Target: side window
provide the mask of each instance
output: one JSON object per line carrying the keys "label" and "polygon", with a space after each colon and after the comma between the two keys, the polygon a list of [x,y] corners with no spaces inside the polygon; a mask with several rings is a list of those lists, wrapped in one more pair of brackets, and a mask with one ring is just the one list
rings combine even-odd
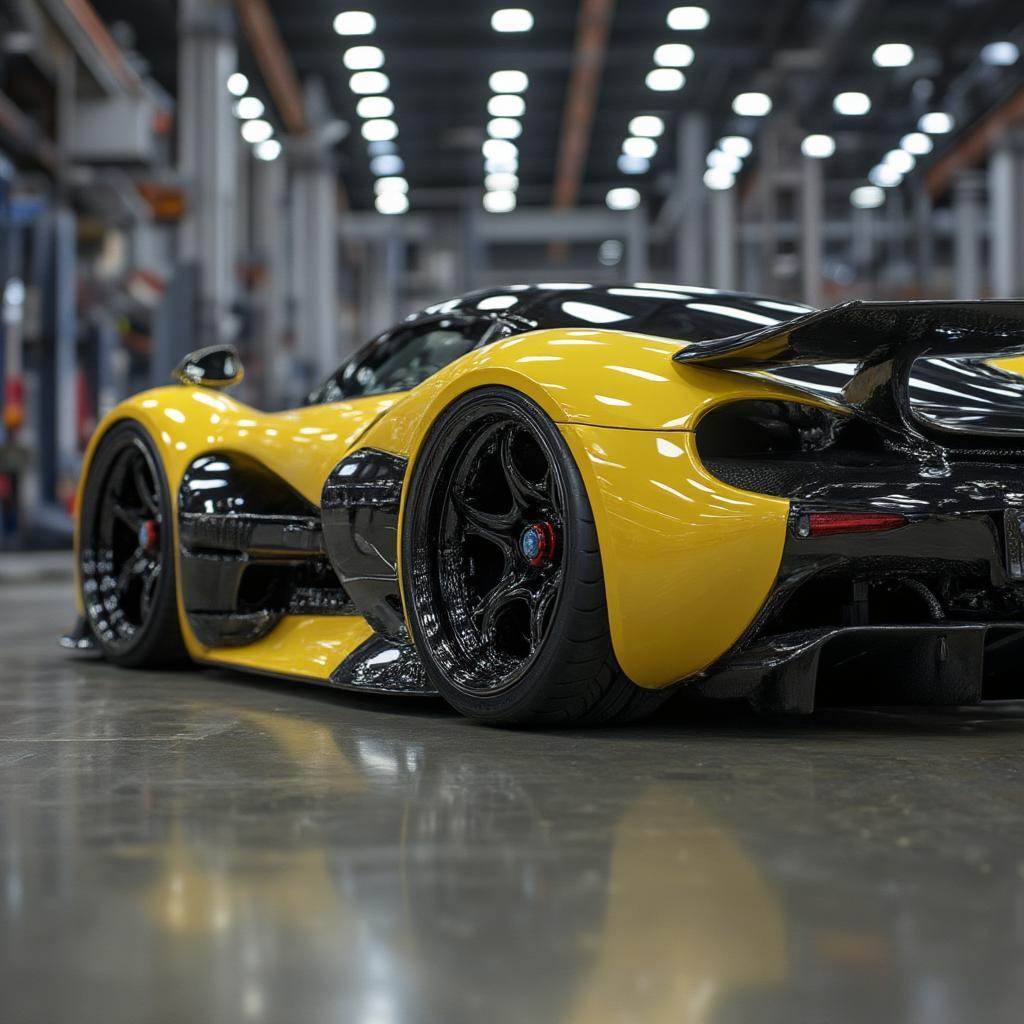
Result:
{"label": "side window", "polygon": [[482,342],[494,326],[494,321],[487,318],[436,317],[426,321],[396,328],[379,336],[361,349],[330,378],[309,400],[315,403],[329,403],[349,398],[411,389]]}

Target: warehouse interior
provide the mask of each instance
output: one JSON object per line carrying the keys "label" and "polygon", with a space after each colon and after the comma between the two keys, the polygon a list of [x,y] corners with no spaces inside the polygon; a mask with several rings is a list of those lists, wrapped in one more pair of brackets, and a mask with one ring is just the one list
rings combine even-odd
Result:
{"label": "warehouse interior", "polygon": [[56,638],[74,623],[74,511],[88,442],[101,418],[125,397],[164,383],[189,351],[233,344],[246,371],[231,395],[261,411],[296,408],[357,348],[409,315],[467,292],[515,285],[659,287],[756,293],[791,311],[857,300],[1024,299],[1024,10],[1008,0],[704,0],[704,7],[654,0],[552,0],[511,9],[474,0],[360,0],[356,8],[331,0],[0,0],[0,1018],[6,1022],[102,1021],[589,1022],[1015,1022],[1024,1013],[1024,796],[1021,766],[1024,701],[959,708],[830,708],[800,719],[669,703],[647,723],[563,732],[479,728],[431,700],[416,705],[205,668],[133,673],[59,649]]}

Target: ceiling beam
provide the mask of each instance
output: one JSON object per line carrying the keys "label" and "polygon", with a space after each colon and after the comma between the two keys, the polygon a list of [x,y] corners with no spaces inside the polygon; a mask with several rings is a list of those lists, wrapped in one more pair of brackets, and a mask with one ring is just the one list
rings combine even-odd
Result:
{"label": "ceiling beam", "polygon": [[576,205],[586,162],[611,23],[616,0],[583,0],[580,4],[569,88],[563,115],[553,190],[553,204],[556,209],[569,209]]}
{"label": "ceiling beam", "polygon": [[297,75],[266,0],[235,0],[241,23],[262,75],[269,89],[286,131],[292,135],[301,136],[309,133],[310,125]]}
{"label": "ceiling beam", "polygon": [[1013,125],[1024,122],[1024,89],[1020,89],[982,118],[930,167],[925,176],[924,182],[926,190],[934,200],[947,191],[953,178],[959,171],[980,164],[991,151],[998,140]]}
{"label": "ceiling beam", "polygon": [[45,8],[88,70],[106,92],[113,94],[124,91],[137,94],[141,85],[139,77],[126,61],[120,48],[88,0],[45,0]]}

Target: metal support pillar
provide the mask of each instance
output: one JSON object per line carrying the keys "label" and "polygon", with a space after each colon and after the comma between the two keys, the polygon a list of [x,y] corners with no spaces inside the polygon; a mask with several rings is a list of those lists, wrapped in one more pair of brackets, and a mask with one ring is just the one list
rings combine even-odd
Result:
{"label": "metal support pillar", "polygon": [[367,257],[364,264],[363,291],[361,305],[362,314],[361,333],[366,340],[395,323],[399,316],[398,282],[405,270],[406,248],[404,240],[397,234],[367,243]]}
{"label": "metal support pillar", "polygon": [[736,195],[734,189],[712,191],[710,198],[710,224],[711,272],[710,283],[713,287],[724,290],[734,290],[737,284],[738,237],[736,211]]}
{"label": "metal support pillar", "polygon": [[812,306],[819,307],[823,304],[824,220],[824,181],[823,160],[804,157],[802,163],[802,185],[799,198],[800,238],[800,257],[803,301]]}
{"label": "metal support pillar", "polygon": [[980,297],[983,281],[982,229],[985,181],[983,173],[968,170],[959,172],[953,182],[954,230],[954,298],[973,299]]}
{"label": "metal support pillar", "polygon": [[680,118],[677,131],[676,172],[682,199],[681,216],[674,236],[676,280],[681,283],[697,286],[708,285],[707,246],[707,191],[703,184],[706,157],[709,148],[707,118],[704,114],[691,112]]}
{"label": "metal support pillar", "polygon": [[189,190],[188,208],[180,229],[179,256],[182,263],[198,268],[198,345],[231,340],[232,326],[231,308],[235,297],[235,247],[238,126],[231,109],[231,97],[226,88],[227,77],[236,69],[237,58],[231,0],[181,0],[180,9],[178,129],[180,170]]}
{"label": "metal support pillar", "polygon": [[860,284],[870,283],[873,277],[873,269],[875,238],[875,211],[870,209],[851,208],[852,227],[850,251],[851,261],[855,269],[858,281]]}
{"label": "metal support pillar", "polygon": [[1007,132],[993,152],[989,164],[989,186],[991,229],[991,282],[993,295],[998,298],[1016,298],[1024,294],[1024,232],[1020,229],[1024,221],[1024,130],[1019,127]]}
{"label": "metal support pillar", "polygon": [[645,280],[649,275],[649,235],[647,213],[643,204],[629,213],[625,241],[625,267],[627,279],[634,282]]}
{"label": "metal support pillar", "polygon": [[299,350],[317,379],[335,369],[342,355],[340,348],[338,302],[338,206],[336,172],[326,156],[314,150],[311,142],[298,155],[291,168],[292,293]]}
{"label": "metal support pillar", "polygon": [[914,257],[918,292],[925,295],[931,293],[935,267],[935,242],[934,209],[931,196],[919,180],[914,195],[913,217]]}
{"label": "metal support pillar", "polygon": [[286,305],[288,289],[287,272],[287,250],[283,242],[286,236],[285,218],[286,168],[284,159],[271,161],[256,161],[253,170],[252,187],[253,191],[252,248],[263,269],[255,295],[254,342],[258,360],[262,368],[260,401],[268,408],[280,407],[285,401],[279,394],[277,369],[281,362],[286,319]]}

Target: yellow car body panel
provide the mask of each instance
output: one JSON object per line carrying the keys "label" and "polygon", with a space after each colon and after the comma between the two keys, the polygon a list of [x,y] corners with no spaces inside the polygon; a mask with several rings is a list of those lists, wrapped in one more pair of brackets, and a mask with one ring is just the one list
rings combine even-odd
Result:
{"label": "yellow car body panel", "polygon": [[[693,430],[702,415],[721,403],[758,398],[828,404],[767,378],[673,363],[680,342],[610,330],[558,329],[517,335],[467,353],[408,393],[377,395],[268,415],[208,388],[176,385],[143,392],[121,403],[100,424],[86,454],[83,481],[100,438],[116,422],[130,418],[145,427],[160,453],[174,506],[185,469],[199,456],[213,452],[240,452],[262,463],[318,507],[323,484],[333,467],[350,451],[369,446],[407,458],[411,466],[438,413],[458,397],[478,387],[500,385],[527,395],[559,425],[583,476],[594,511],[601,546],[614,650],[627,675],[643,687],[664,687],[707,667],[737,641],[763,604],[779,568],[789,501],[734,490],[709,475],[699,462]],[[187,622],[179,590],[179,617],[188,652],[197,660],[311,679],[326,679],[343,656],[371,634],[362,617],[287,616],[264,638],[242,647],[209,648],[199,643]],[[175,520],[175,551],[180,546]]]}

